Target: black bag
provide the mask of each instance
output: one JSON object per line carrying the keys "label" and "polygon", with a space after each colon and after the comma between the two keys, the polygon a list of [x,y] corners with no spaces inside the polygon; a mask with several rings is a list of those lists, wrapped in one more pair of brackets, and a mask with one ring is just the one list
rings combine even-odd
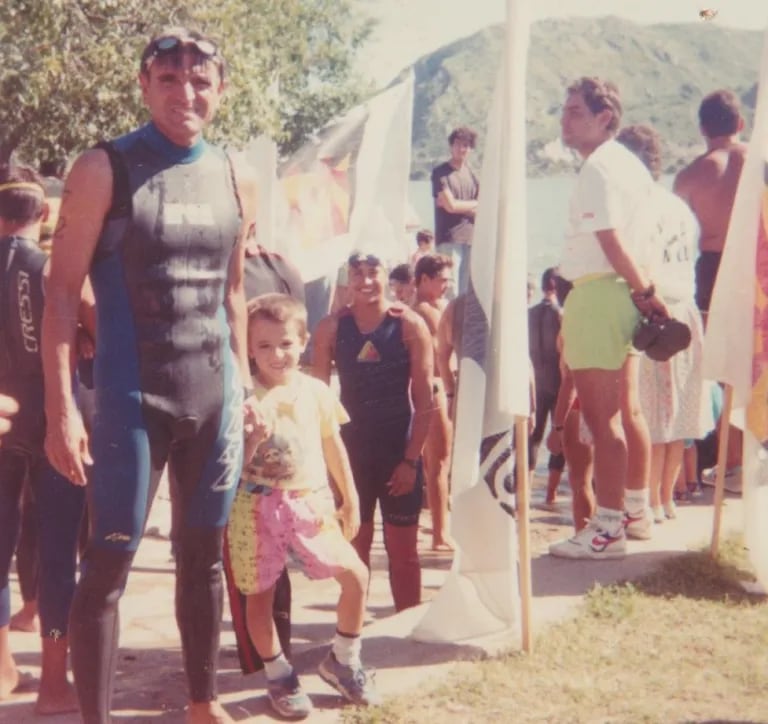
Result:
{"label": "black bag", "polygon": [[687,348],[691,341],[691,331],[687,324],[672,318],[661,320],[641,320],[636,329],[633,336],[633,345],[640,351],[644,352],[650,359],[660,362],[667,361],[675,354]]}

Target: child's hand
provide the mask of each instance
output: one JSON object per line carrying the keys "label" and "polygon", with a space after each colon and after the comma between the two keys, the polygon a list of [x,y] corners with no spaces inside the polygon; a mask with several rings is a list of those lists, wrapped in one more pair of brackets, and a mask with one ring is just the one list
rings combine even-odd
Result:
{"label": "child's hand", "polygon": [[244,464],[248,464],[254,456],[259,445],[271,432],[272,425],[262,412],[256,398],[253,395],[245,400],[244,405]]}
{"label": "child's hand", "polygon": [[336,515],[341,525],[343,533],[346,539],[352,541],[359,531],[360,525],[360,519],[359,504],[356,499],[351,501],[345,501],[337,511]]}

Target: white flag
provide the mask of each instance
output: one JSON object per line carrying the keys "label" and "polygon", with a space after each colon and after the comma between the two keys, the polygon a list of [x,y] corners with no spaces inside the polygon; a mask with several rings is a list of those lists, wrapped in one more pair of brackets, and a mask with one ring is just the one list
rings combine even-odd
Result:
{"label": "white flag", "polygon": [[411,636],[423,641],[455,641],[509,630],[519,622],[516,527],[514,517],[512,432],[515,416],[529,416],[529,377],[526,288],[526,217],[525,83],[529,28],[526,0],[508,0],[505,51],[490,113],[480,183],[479,203],[471,254],[470,285],[465,304],[452,470],[452,535],[458,545],[450,575]]}
{"label": "white flag", "polygon": [[406,260],[410,246],[405,235],[411,145],[414,79],[412,72],[406,78],[329,123],[279,167],[278,173],[281,188],[277,224],[278,246],[299,269],[305,282],[335,274],[352,250],[364,246],[366,251],[376,251],[380,258]]}
{"label": "white flag", "polygon": [[768,588],[768,171],[768,29],[766,29],[763,48],[754,127],[736,196],[708,319],[704,350],[704,376],[733,386],[733,404],[739,415],[746,409],[742,474],[745,541],[760,582]]}

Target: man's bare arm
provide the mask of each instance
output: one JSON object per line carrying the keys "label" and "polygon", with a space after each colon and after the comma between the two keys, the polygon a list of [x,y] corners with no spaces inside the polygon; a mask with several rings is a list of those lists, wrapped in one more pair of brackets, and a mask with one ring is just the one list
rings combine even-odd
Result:
{"label": "man's bare arm", "polygon": [[90,463],[86,436],[72,394],[72,358],[84,284],[105,219],[112,202],[112,172],[108,157],[103,150],[89,150],[77,159],[66,180],[58,223],[53,242],[50,269],[42,327],[42,358],[45,381],[45,401],[47,424],[46,452],[52,465],[62,474],[78,484],[85,484],[84,463]]}
{"label": "man's bare arm", "polygon": [[449,213],[458,214],[464,214],[475,215],[478,204],[478,200],[457,200],[447,185],[438,193],[435,203]]}
{"label": "man's bare arm", "polygon": [[439,321],[436,339],[436,356],[437,372],[442,380],[446,394],[450,397],[454,396],[456,391],[455,377],[451,365],[451,361],[454,350],[452,336],[453,317],[455,308],[455,300],[449,303]]}
{"label": "man's bare arm", "polygon": [[432,391],[434,370],[433,360],[434,356],[431,337],[424,321],[413,313],[406,312],[403,318],[403,333],[404,343],[409,352],[411,372],[411,392],[414,408],[414,415],[412,429],[405,453],[406,458],[415,459],[420,456],[426,439],[435,405]]}

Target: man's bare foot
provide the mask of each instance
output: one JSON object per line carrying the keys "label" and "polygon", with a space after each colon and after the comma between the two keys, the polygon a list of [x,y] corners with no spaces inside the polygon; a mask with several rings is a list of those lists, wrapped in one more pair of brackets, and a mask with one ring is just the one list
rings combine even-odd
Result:
{"label": "man's bare foot", "polygon": [[0,669],[0,700],[6,699],[12,694],[19,684],[19,672],[13,663],[9,664]]}
{"label": "man's bare foot", "polygon": [[431,550],[435,552],[453,552],[455,549],[455,541],[446,537],[442,539],[433,539]]}
{"label": "man's bare foot", "polygon": [[51,715],[75,712],[79,711],[79,706],[75,690],[73,686],[70,682],[66,680],[54,686],[50,685],[41,685],[37,700],[35,707],[35,713],[39,715]]}
{"label": "man's bare foot", "polygon": [[36,609],[28,606],[24,605],[18,612],[11,616],[9,623],[9,629],[12,631],[35,633],[39,632],[39,620]]}
{"label": "man's bare foot", "polygon": [[234,724],[234,721],[218,701],[206,702],[190,703],[187,708],[186,713],[186,720],[187,724]]}

